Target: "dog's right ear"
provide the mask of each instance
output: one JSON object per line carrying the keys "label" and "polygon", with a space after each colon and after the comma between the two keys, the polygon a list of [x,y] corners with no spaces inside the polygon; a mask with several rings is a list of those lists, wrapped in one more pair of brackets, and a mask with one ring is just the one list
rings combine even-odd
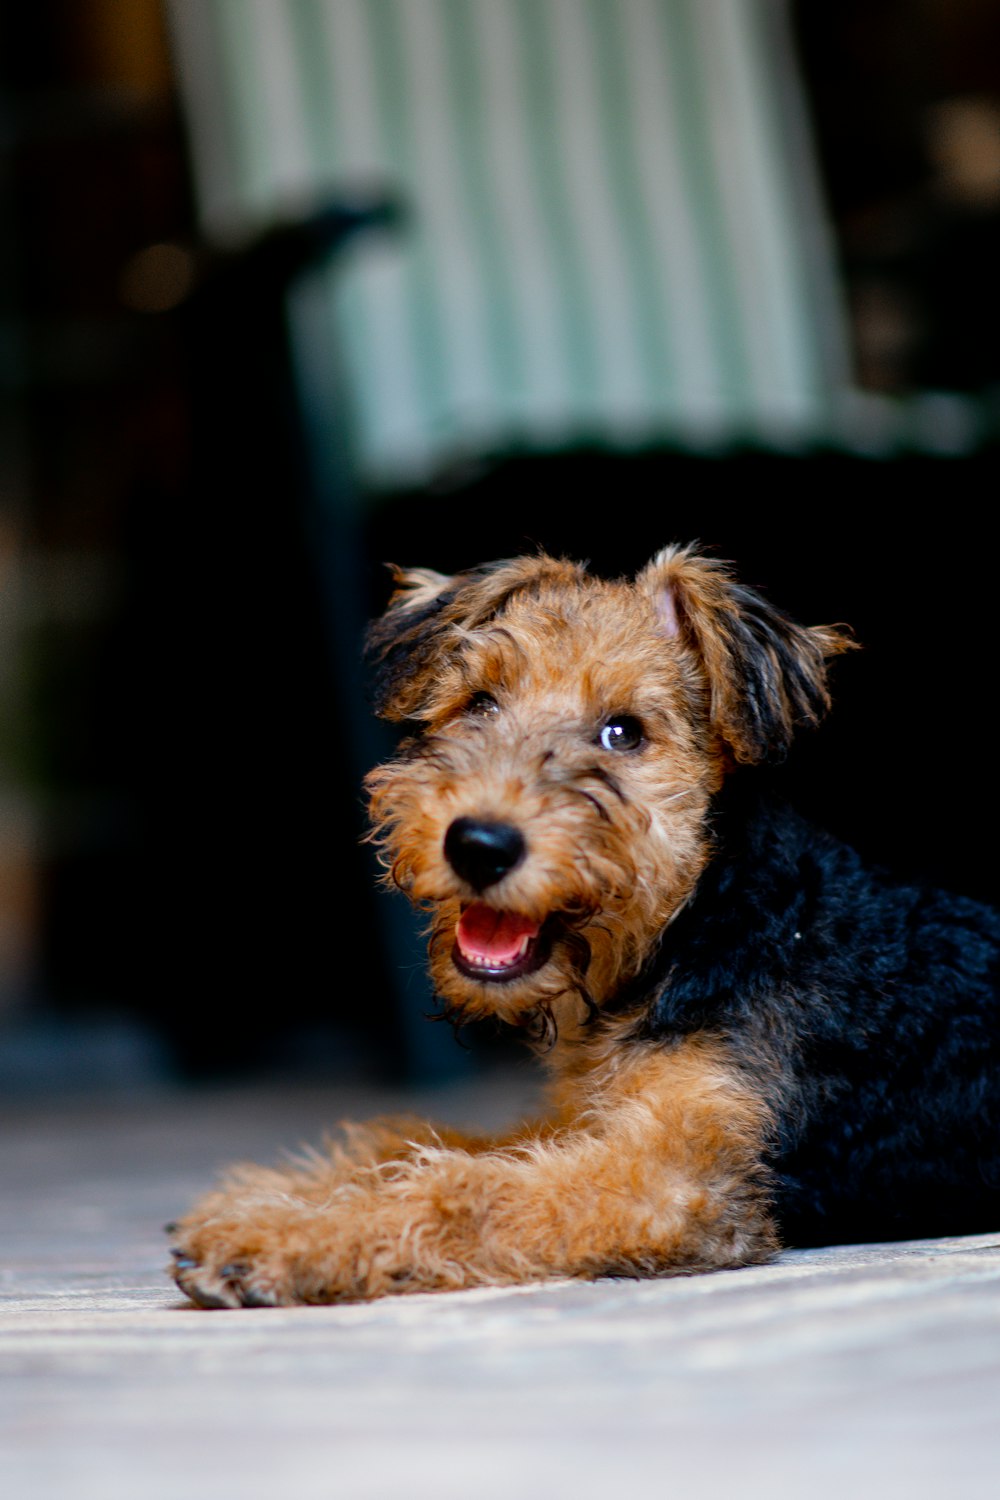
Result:
{"label": "dog's right ear", "polygon": [[540,598],[549,587],[578,586],[587,573],[580,564],[540,554],[534,556],[506,559],[475,567],[449,577],[427,569],[392,569],[396,586],[385,615],[369,628],[366,653],[375,660],[375,710],[380,716],[395,721],[420,718],[428,695],[429,672],[441,654],[460,647],[469,634],[497,621],[514,598]]}
{"label": "dog's right ear", "polygon": [[449,577],[428,569],[403,569],[390,564],[395,586],[385,614],[370,625],[366,639],[366,653],[375,661],[374,692],[375,711],[381,717],[396,721],[414,717],[422,694],[419,679],[428,658],[435,650],[445,625],[444,614],[448,605],[453,603],[461,583],[461,577]]}

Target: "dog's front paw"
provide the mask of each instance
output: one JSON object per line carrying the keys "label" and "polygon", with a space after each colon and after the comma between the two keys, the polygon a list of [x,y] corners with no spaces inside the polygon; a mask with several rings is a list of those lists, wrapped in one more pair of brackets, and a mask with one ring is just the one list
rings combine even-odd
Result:
{"label": "dog's front paw", "polygon": [[245,1307],[271,1307],[297,1300],[293,1297],[287,1297],[277,1290],[270,1275],[265,1278],[270,1284],[266,1290],[260,1290],[254,1283],[256,1267],[252,1261],[230,1261],[216,1269],[211,1265],[202,1264],[179,1247],[173,1247],[171,1253],[174,1259],[169,1271],[179,1288],[199,1307],[211,1309]]}
{"label": "dog's front paw", "polygon": [[272,1307],[333,1300],[339,1291],[330,1278],[328,1235],[324,1235],[320,1211],[305,1205],[255,1205],[244,1212],[196,1212],[171,1229],[175,1242],[169,1272],[182,1292],[201,1308]]}

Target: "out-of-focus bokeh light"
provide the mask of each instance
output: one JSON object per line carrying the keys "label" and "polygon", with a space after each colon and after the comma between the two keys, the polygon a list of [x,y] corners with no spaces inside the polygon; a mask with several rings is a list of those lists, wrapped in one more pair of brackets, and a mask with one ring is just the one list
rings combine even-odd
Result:
{"label": "out-of-focus bokeh light", "polygon": [[178,306],[187,298],[195,283],[196,259],[191,250],[179,244],[170,242],[151,245],[140,251],[128,260],[122,271],[120,282],[120,295],[123,305],[135,311],[149,313],[166,312]]}

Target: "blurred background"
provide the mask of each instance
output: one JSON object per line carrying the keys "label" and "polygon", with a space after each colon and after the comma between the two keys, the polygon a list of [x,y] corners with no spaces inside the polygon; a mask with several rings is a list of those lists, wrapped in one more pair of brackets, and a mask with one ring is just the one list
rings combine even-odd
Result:
{"label": "blurred background", "polygon": [[541,546],[614,574],[638,567],[666,541],[698,538],[805,622],[849,621],[866,649],[838,667],[835,717],[793,756],[784,778],[806,811],[886,864],[986,899],[998,898],[993,734],[996,464],[1000,426],[1000,11],[992,0],[40,0],[0,11],[0,1090],[29,1093],[246,1076],[431,1080],[474,1067],[444,1027],[427,1026],[419,943],[402,902],[375,893],[359,781],[392,741],[370,718],[359,654],[362,625],[387,599],[386,560],[451,569]]}

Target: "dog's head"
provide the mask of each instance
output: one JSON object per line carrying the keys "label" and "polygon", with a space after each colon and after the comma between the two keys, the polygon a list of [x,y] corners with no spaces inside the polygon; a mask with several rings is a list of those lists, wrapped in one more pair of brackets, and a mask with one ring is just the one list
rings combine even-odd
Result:
{"label": "dog's head", "polygon": [[379,713],[414,726],[398,757],[369,775],[374,821],[393,880],[432,914],[430,965],[444,1003],[460,1014],[495,1013],[515,1023],[568,1015],[582,998],[597,1006],[636,973],[662,929],[688,899],[710,854],[705,816],[728,768],[782,757],[798,727],[817,723],[829,705],[825,661],[850,643],[838,629],[801,627],[735,580],[729,569],[689,548],[667,548],[633,580],[602,581],[577,564],[542,556],[504,561],[450,577],[426,571],[399,572],[388,612],[370,630]]}

